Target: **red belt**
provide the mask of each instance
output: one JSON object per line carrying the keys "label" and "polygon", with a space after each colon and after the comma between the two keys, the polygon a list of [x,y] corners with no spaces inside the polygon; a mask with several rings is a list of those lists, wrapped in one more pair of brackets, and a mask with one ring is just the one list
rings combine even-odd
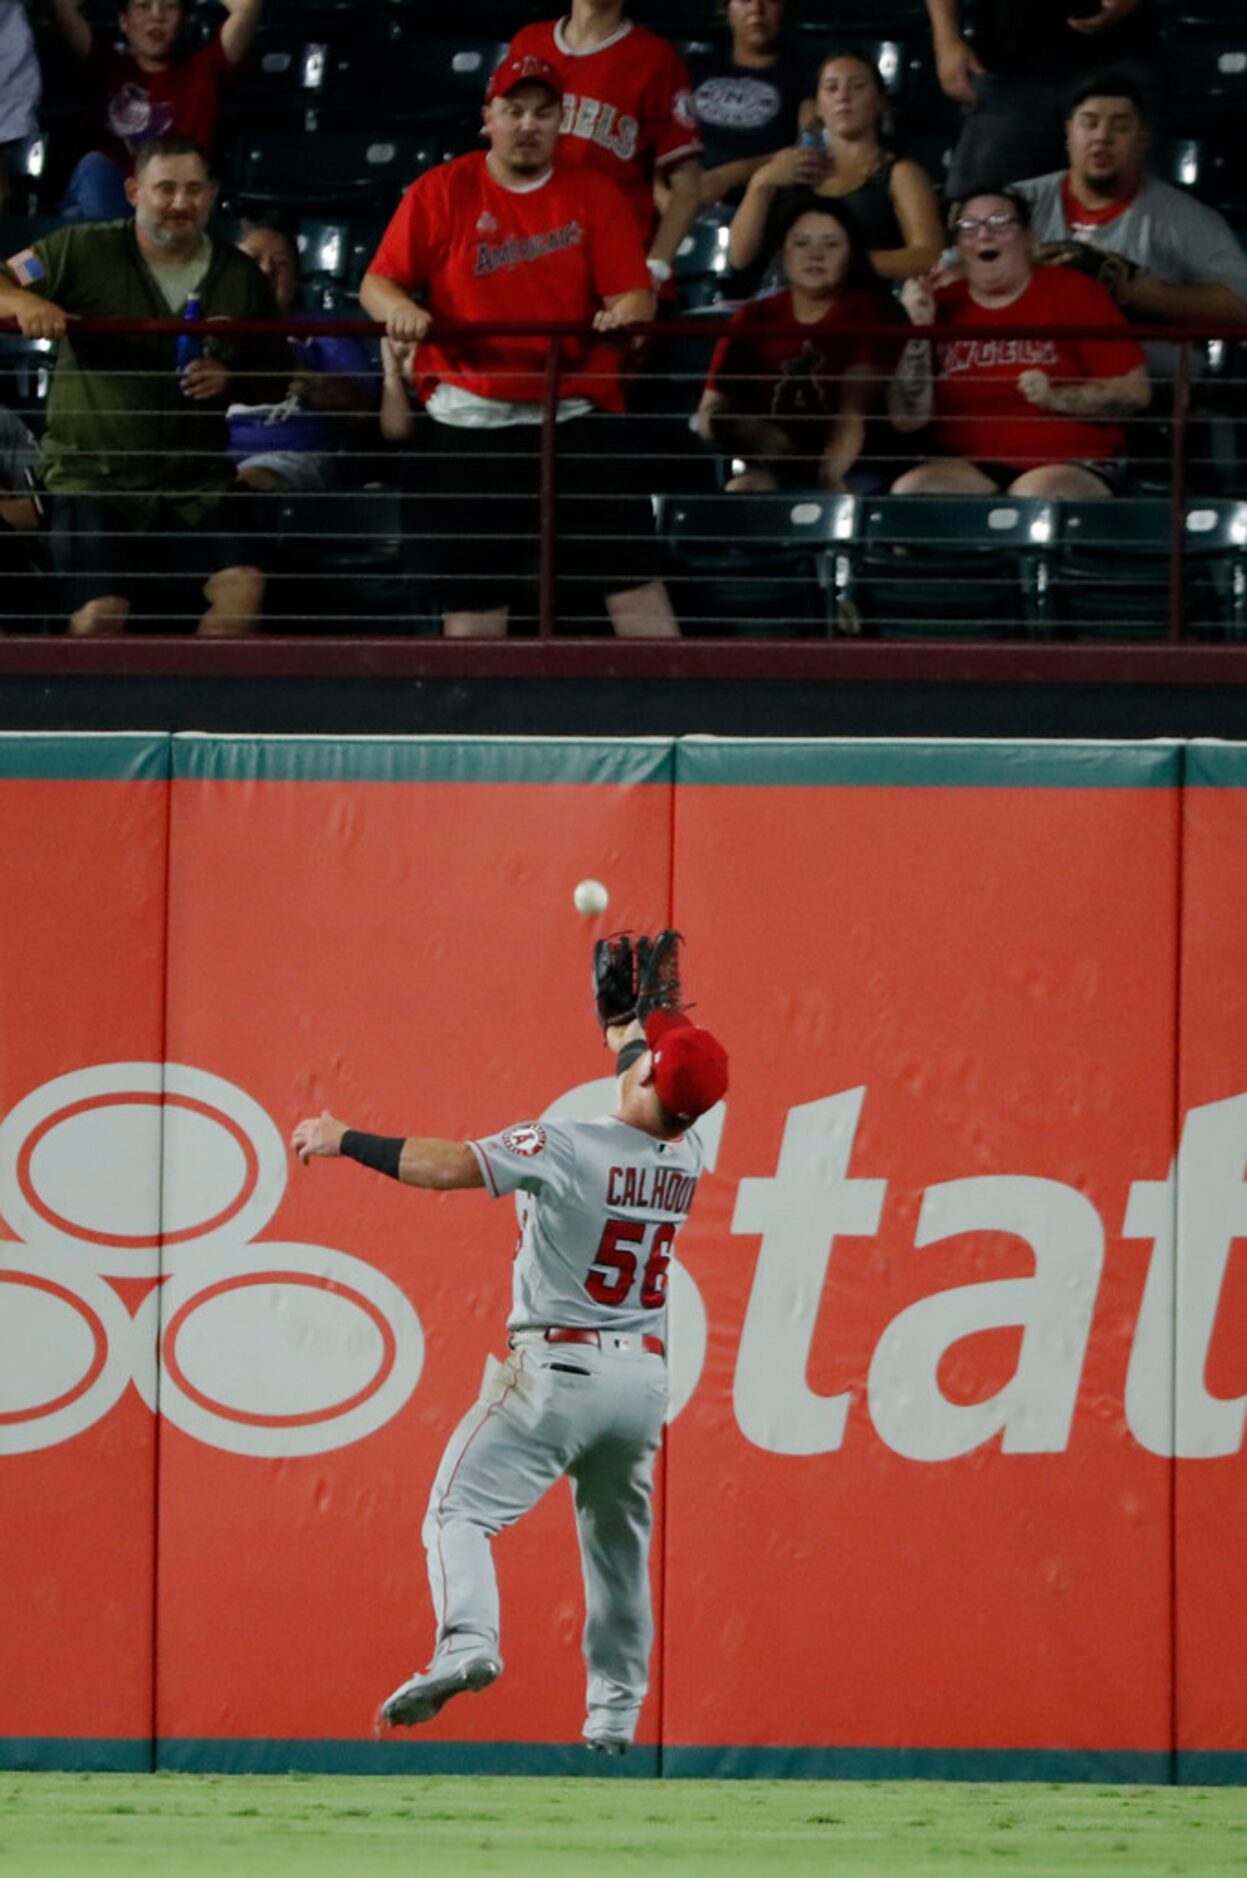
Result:
{"label": "red belt", "polygon": [[[549,1343],[578,1343],[601,1347],[602,1335],[597,1329],[555,1327],[544,1330],[544,1339]],[[652,1335],[642,1335],[640,1340],[643,1351],[665,1358],[665,1345],[662,1339]]]}

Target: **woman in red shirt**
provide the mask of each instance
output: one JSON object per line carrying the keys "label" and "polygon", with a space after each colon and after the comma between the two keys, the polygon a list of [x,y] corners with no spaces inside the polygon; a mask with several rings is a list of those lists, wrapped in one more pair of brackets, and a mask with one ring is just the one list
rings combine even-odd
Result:
{"label": "woman in red shirt", "polygon": [[[889,305],[873,287],[862,240],[848,213],[830,201],[799,206],[784,235],[781,253],[786,289],[745,303],[738,309],[714,354],[696,420],[698,434],[725,454],[746,458],[746,468],[725,485],[731,491],[767,490],[795,486],[840,491],[865,442],[867,414],[896,354],[878,339],[846,337],[843,327],[888,320]],[[795,324],[805,329],[795,336],[789,329]]]}
{"label": "woman in red shirt", "polygon": [[[990,493],[1003,489],[1020,496],[1087,498],[1112,494],[1116,462],[1126,447],[1121,421],[1147,407],[1151,393],[1143,352],[1125,333],[1126,320],[1102,285],[1067,269],[1034,266],[1027,203],[1008,189],[977,192],[950,212],[950,226],[962,272],[960,277],[934,287],[929,279],[907,281],[900,298],[914,324],[944,327],[948,336],[936,341],[934,368],[929,341],[909,342],[890,391],[890,415],[901,432],[917,431],[934,419],[938,455],[909,470],[892,486],[899,493]],[[1121,340],[1082,340],[1061,329],[1120,326]],[[1033,337],[996,337],[994,329],[1034,328]]]}

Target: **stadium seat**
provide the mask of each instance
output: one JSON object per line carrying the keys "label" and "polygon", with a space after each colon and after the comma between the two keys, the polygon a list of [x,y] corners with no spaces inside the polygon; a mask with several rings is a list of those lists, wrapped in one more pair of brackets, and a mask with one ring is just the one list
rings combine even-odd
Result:
{"label": "stadium seat", "polygon": [[1170,21],[1163,50],[1166,114],[1170,126],[1197,130],[1218,114],[1230,122],[1247,105],[1247,28],[1240,17],[1233,26],[1179,19]]}
{"label": "stadium seat", "polygon": [[348,274],[350,258],[351,225],[348,219],[329,219],[299,218],[296,234],[296,243],[299,253],[301,274],[305,285],[345,280]]}
{"label": "stadium seat", "polygon": [[14,331],[0,333],[0,404],[13,411],[36,436],[41,435],[46,420],[46,407],[54,345],[52,341],[28,339]]}
{"label": "stadium seat", "polygon": [[400,497],[394,489],[370,488],[341,492],[293,494],[274,499],[279,505],[274,527],[278,553],[269,575],[265,629],[302,631],[306,619],[347,620],[362,633],[393,631],[409,612],[401,545]]}
{"label": "stadium seat", "polygon": [[1007,638],[1039,635],[1047,624],[1047,563],[1054,529],[1053,504],[1034,498],[907,495],[860,499],[851,543],[822,558],[821,571],[830,606],[843,627],[860,620],[860,631],[875,638]]}
{"label": "stadium seat", "polygon": [[792,493],[655,497],[658,531],[668,557],[667,581],[674,608],[685,631],[697,635],[731,634],[767,638],[809,637],[825,630],[823,601],[818,582],[817,557],[830,543],[847,539],[853,525],[853,497]]}
{"label": "stadium seat", "polygon": [[1187,601],[1185,630],[1188,636],[1217,636],[1239,641],[1247,638],[1247,502],[1238,499],[1196,500],[1186,504],[1184,547]]}
{"label": "stadium seat", "polygon": [[[1170,623],[1172,509],[1166,500],[1140,498],[1059,504],[1052,584],[1055,615],[1065,635],[1114,640],[1166,638]],[[1184,635],[1192,638],[1243,637],[1247,630],[1247,502],[1200,497],[1187,503],[1184,530]]]}
{"label": "stadium seat", "polygon": [[332,215],[335,211],[352,210],[386,218],[392,211],[407,184],[420,173],[445,159],[446,151],[436,135],[421,137],[405,133],[321,130],[310,149],[306,132],[266,132],[239,140],[228,188],[230,204],[237,211],[252,205]]}
{"label": "stadium seat", "polygon": [[221,91],[222,115],[226,126],[245,126],[248,133],[311,120],[322,104],[330,49],[325,40],[311,40],[299,33],[280,33],[264,28],[253,51],[237,77]]}
{"label": "stadium seat", "polygon": [[51,134],[44,129],[10,145],[7,161],[9,188],[6,211],[31,216],[53,216],[63,193],[66,162],[57,160],[58,152],[67,141],[64,132],[58,133],[57,150],[53,151]]}
{"label": "stadium seat", "polygon": [[801,9],[801,20],[808,30],[828,36],[841,32],[859,37],[883,36],[929,30],[924,0],[806,0]]}
{"label": "stadium seat", "polygon": [[1162,638],[1168,632],[1171,543],[1171,504],[1163,498],[1141,497],[1060,504],[1057,550],[1053,558],[1053,603],[1063,636],[1119,640]]}
{"label": "stadium seat", "polygon": [[325,122],[336,124],[376,124],[378,117],[396,129],[438,125],[470,125],[473,136],[479,131],[481,106],[490,74],[505,50],[505,40],[487,37],[436,37],[403,22],[402,16],[375,10],[364,33],[333,50],[325,88]]}
{"label": "stadium seat", "polygon": [[731,271],[727,245],[731,213],[710,212],[696,220],[678,248],[675,263],[675,277],[682,307],[688,310],[701,310],[717,304],[726,299]]}

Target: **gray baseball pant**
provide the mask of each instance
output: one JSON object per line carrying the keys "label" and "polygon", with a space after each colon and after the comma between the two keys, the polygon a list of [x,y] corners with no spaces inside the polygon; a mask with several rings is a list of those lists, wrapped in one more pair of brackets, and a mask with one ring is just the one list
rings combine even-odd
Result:
{"label": "gray baseball pant", "polygon": [[498,1649],[499,1598],[489,1542],[531,1508],[563,1473],[570,1477],[583,1570],[586,1611],[583,1646],[588,1672],[588,1714],[630,1736],[647,1689],[653,1630],[648,1568],[654,1470],[668,1399],[666,1362],[641,1350],[640,1339],[603,1333],[603,1346],[545,1343],[538,1333],[520,1333],[510,1359],[498,1368],[447,1444],[432,1490],[423,1530],[439,1649],[473,1644]]}

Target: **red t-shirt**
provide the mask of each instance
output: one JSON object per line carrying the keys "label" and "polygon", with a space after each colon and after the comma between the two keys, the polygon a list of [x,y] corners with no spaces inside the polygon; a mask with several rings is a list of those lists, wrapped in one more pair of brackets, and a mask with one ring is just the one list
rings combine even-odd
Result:
{"label": "red t-shirt", "polygon": [[1017,386],[1021,373],[1040,368],[1055,381],[1117,377],[1145,363],[1143,351],[1133,340],[1083,341],[1054,330],[1032,339],[992,339],[993,327],[1127,326],[1124,315],[1100,283],[1058,267],[1039,267],[1022,295],[1006,307],[982,307],[971,299],[964,279],[937,291],[937,324],[964,330],[967,336],[937,341],[936,438],[941,449],[974,462],[998,462],[1021,469],[1054,462],[1110,459],[1124,447],[1124,433],[1118,424],[1044,412],[1028,402]]}
{"label": "red t-shirt", "polygon": [[[588,323],[607,297],[651,288],[644,249],[617,187],[608,178],[580,171],[567,174],[561,161],[543,184],[526,190],[508,189],[492,178],[484,152],[459,158],[424,173],[408,188],[368,269],[412,292],[421,290],[435,325],[415,356],[415,388],[423,402],[443,380],[496,400],[535,402],[544,397],[547,342],[541,337],[504,336],[438,342],[437,323],[453,321],[538,321]],[[599,341],[563,340],[560,397],[583,396],[605,410],[622,411],[617,348]]]}
{"label": "red t-shirt", "polygon": [[518,31],[506,56],[535,55],[559,71],[565,85],[560,161],[567,166],[587,165],[612,177],[629,198],[643,242],[649,240],[656,219],[652,188],[656,171],[686,159],[700,157],[702,150],[686,68],[668,41],[627,19],[609,39],[585,51],[570,49],[563,36],[564,20],[534,23]]}
{"label": "red t-shirt", "polygon": [[86,63],[87,82],[93,94],[90,121],[100,132],[94,147],[114,158],[129,174],[139,145],[155,137],[170,134],[191,138],[210,153],[215,143],[220,87],[239,69],[226,57],[220,35],[189,58],[158,72],[144,72],[130,53],[118,51],[94,38]]}
{"label": "red t-shirt", "polygon": [[736,311],[712,358],[706,385],[728,397],[734,412],[785,419],[819,417],[831,420],[839,409],[839,390],[844,373],[855,366],[883,376],[895,364],[896,343],[883,338],[848,338],[840,330],[844,325],[891,321],[890,304],[871,291],[853,290],[834,300],[818,322],[801,327],[800,337],[781,331],[794,320],[792,294],[785,290],[747,302]]}

